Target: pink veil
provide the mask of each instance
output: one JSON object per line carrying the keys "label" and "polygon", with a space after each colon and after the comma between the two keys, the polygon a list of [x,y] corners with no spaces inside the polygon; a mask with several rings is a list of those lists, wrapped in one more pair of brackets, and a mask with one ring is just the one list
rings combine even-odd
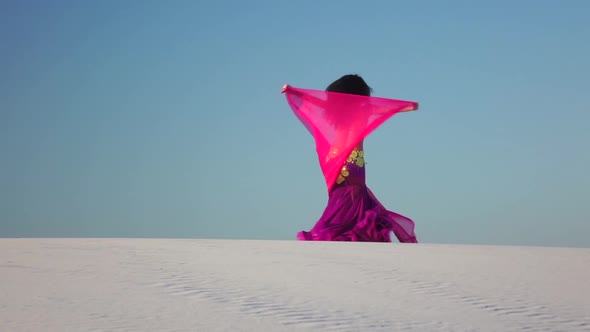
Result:
{"label": "pink veil", "polygon": [[396,113],[417,110],[418,103],[409,101],[363,96],[292,87],[286,84],[282,90],[293,112],[315,139],[317,155],[329,192],[336,180],[343,164],[356,145],[388,119]]}

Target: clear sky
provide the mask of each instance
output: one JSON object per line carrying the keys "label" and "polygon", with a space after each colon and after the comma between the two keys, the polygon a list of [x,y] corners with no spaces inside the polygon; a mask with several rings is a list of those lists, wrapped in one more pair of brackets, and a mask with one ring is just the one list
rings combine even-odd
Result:
{"label": "clear sky", "polygon": [[387,208],[414,219],[419,242],[434,243],[575,246],[590,246],[590,1],[581,1],[154,1],[1,1],[0,9],[0,237],[174,237],[262,239],[294,239],[297,231],[310,229],[322,213],[328,198],[311,136],[292,113],[280,91],[283,84],[320,90],[344,74],[359,73],[373,88],[376,96],[420,102],[420,111],[396,115],[366,139],[367,183]]}

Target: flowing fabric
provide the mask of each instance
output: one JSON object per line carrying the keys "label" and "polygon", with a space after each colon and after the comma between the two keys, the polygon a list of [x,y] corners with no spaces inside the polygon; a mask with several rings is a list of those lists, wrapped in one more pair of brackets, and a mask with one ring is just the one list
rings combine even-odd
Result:
{"label": "flowing fabric", "polygon": [[346,186],[339,186],[330,192],[328,204],[321,217],[310,231],[302,231],[297,234],[297,239],[305,241],[350,241],[373,242],[391,242],[391,231],[401,243],[418,243],[414,230],[415,226],[412,220],[404,216],[386,209],[377,199],[366,185],[348,185]]}
{"label": "flowing fabric", "polygon": [[415,102],[364,96],[307,89],[297,88],[286,85],[283,89],[289,104],[294,113],[314,137],[320,165],[329,191],[335,183],[342,165],[354,148],[360,142],[384,122],[395,114],[401,112],[416,110],[419,105]]}
{"label": "flowing fabric", "polygon": [[365,174],[364,151],[358,148],[358,144],[385,121],[396,113],[418,109],[418,104],[414,102],[297,88],[286,85],[282,92],[286,94],[287,100],[294,113],[314,137],[320,165],[324,175],[329,194],[328,204],[321,217],[310,231],[302,231],[297,234],[298,240],[313,241],[350,241],[391,242],[390,235],[392,231],[401,243],[417,243],[413,220],[386,209],[365,184]]}

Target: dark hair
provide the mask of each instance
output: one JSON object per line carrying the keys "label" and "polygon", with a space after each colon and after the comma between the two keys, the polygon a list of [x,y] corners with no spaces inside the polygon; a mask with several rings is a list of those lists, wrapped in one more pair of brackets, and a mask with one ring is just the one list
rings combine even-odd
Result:
{"label": "dark hair", "polygon": [[365,82],[361,76],[354,74],[348,74],[350,75],[345,75],[340,78],[332,83],[327,87],[326,91],[359,95],[370,96],[372,91],[371,87]]}

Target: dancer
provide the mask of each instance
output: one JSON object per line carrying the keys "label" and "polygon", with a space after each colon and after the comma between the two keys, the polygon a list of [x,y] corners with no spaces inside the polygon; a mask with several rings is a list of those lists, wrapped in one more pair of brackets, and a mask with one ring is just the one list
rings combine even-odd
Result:
{"label": "dancer", "polygon": [[371,90],[362,77],[355,75],[345,75],[329,85],[326,91],[296,88],[285,84],[282,91],[286,96],[291,109],[314,137],[319,160],[326,182],[329,197],[327,205],[321,217],[310,231],[300,231],[297,235],[298,240],[311,241],[342,241],[391,242],[391,231],[401,243],[417,243],[413,220],[386,209],[377,199],[365,183],[365,167],[363,141],[374,130],[394,114],[418,109],[418,104],[413,102],[375,97],[371,97]]}

